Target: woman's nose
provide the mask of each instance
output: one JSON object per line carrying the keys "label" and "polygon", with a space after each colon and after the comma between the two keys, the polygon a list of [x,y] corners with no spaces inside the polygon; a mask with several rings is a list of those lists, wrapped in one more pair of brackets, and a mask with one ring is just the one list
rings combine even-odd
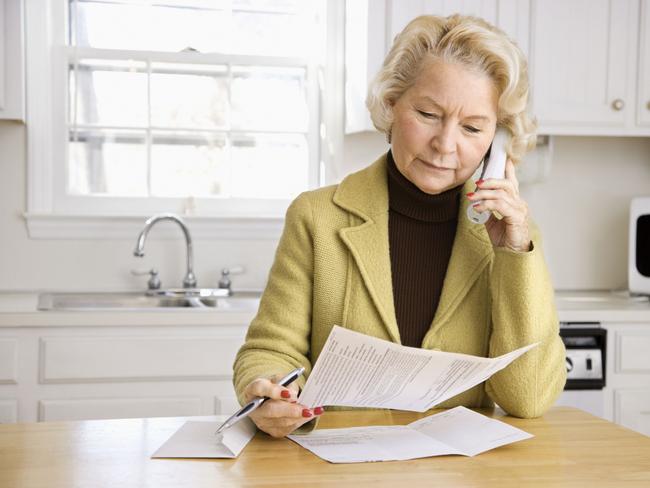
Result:
{"label": "woman's nose", "polygon": [[440,154],[448,154],[456,152],[456,134],[450,124],[443,124],[437,133],[432,136],[432,147]]}

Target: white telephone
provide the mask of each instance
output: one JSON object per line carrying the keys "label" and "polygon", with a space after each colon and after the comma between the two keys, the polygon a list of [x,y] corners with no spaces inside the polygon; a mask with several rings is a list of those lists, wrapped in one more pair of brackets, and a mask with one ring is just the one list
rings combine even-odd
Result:
{"label": "white telephone", "polygon": [[[505,176],[505,167],[507,158],[506,149],[510,139],[510,135],[507,129],[499,128],[496,132],[490,148],[485,158],[480,179],[490,179],[488,178],[503,179]],[[490,211],[477,212],[471,204],[467,209],[467,216],[471,222],[478,224],[484,224],[490,218]]]}

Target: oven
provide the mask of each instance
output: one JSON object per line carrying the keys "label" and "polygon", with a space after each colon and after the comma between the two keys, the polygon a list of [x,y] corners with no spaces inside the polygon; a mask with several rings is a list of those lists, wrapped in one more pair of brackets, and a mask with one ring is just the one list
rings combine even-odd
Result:
{"label": "oven", "polygon": [[562,322],[560,326],[560,335],[565,345],[566,353],[567,382],[564,390],[555,405],[572,406],[600,417],[604,417],[605,401],[603,389],[606,385],[606,370],[607,330],[601,327],[600,322]]}

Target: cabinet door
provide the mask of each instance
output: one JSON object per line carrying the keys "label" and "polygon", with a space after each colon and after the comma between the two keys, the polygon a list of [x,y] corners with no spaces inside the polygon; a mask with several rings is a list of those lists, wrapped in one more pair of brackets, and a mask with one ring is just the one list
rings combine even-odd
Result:
{"label": "cabinet door", "polygon": [[634,125],[638,12],[638,0],[549,0],[532,2],[532,51],[533,69],[532,84],[535,115],[539,118],[541,131],[567,134],[598,133],[598,128],[621,128]]}
{"label": "cabinet door", "polygon": [[645,435],[650,436],[650,388],[646,389],[632,390],[619,390],[615,392],[615,422]]}
{"label": "cabinet door", "polygon": [[638,93],[637,102],[637,124],[641,126],[650,126],[650,0],[641,0],[641,15],[639,40],[639,50],[640,48],[639,63]]}

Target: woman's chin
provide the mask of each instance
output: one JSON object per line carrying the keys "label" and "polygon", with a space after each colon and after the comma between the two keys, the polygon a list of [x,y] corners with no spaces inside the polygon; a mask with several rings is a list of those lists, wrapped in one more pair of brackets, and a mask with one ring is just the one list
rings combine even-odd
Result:
{"label": "woman's chin", "polygon": [[439,180],[432,181],[428,178],[426,179],[417,179],[411,180],[418,189],[425,193],[432,195],[438,194],[443,192],[450,188],[450,186]]}

